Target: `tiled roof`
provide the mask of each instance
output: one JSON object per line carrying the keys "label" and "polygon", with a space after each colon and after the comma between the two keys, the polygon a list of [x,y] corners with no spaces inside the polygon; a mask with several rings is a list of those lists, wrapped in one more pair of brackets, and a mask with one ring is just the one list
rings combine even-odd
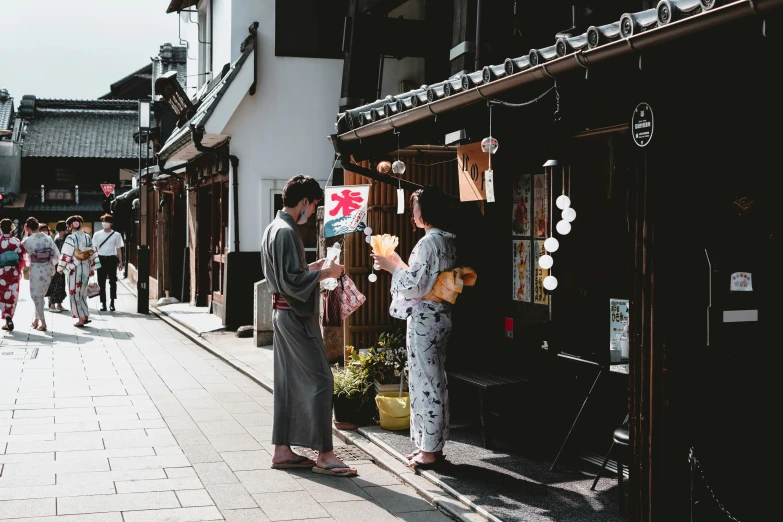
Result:
{"label": "tiled roof", "polygon": [[34,117],[29,120],[27,131],[22,146],[22,157],[67,157],[121,159],[138,158],[138,147],[133,138],[133,134],[138,128],[138,102],[134,100],[78,100],[36,99]]}
{"label": "tiled roof", "polygon": [[[175,130],[163,146],[158,154],[159,159],[165,163],[170,158],[193,141],[192,129],[203,129],[222,98],[248,58],[253,52],[253,46],[248,46],[240,57],[226,70],[206,87],[205,92],[198,104],[193,116],[179,128]],[[214,146],[219,144],[210,144]]]}
{"label": "tiled roof", "polygon": [[4,89],[0,89],[0,130],[6,130],[10,128],[11,120],[14,113],[14,99],[10,97],[8,91]]}
{"label": "tiled roof", "polygon": [[103,208],[104,194],[87,194],[81,193],[79,203],[42,203],[39,198],[27,198],[23,211],[28,212],[60,212],[70,215],[76,212],[102,212]]}
{"label": "tiled roof", "polygon": [[[703,28],[723,23],[740,16],[752,16],[780,7],[783,3],[779,0],[660,0],[656,8],[623,15],[620,20],[603,25],[590,27],[585,33],[577,35],[560,35],[552,45],[532,50],[526,55],[507,59],[501,64],[487,66],[478,71],[458,74],[444,81],[370,103],[338,114],[335,126],[340,140],[353,141],[375,134],[389,132],[402,125],[484,99],[513,85],[523,85],[523,81],[513,82],[511,78],[528,76],[530,81],[552,79],[559,73],[576,68],[587,68],[592,65],[591,58],[598,56],[606,48],[601,58],[613,55],[608,50],[635,52],[634,41],[662,29],[669,29],[672,37],[682,36],[686,31],[677,29],[691,25]],[[374,129],[356,133],[360,129],[370,126]],[[504,85],[493,89],[494,81]],[[447,99],[462,98],[460,102]],[[416,112],[417,118],[407,115]]]}
{"label": "tiled roof", "polygon": [[[150,63],[117,81],[110,85],[110,92],[100,97],[100,99],[122,99],[120,100],[141,98],[148,95],[151,88],[152,80],[152,64]],[[137,93],[137,96],[129,95],[129,93]],[[143,90],[147,92],[142,96]]]}

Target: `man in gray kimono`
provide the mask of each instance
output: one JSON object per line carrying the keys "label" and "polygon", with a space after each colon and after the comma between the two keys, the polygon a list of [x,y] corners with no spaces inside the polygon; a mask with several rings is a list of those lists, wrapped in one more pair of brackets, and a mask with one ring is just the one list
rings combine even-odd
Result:
{"label": "man in gray kimono", "polygon": [[[337,264],[322,270],[323,259],[308,265],[298,225],[306,223],[324,197],[323,191],[316,180],[308,176],[298,175],[288,181],[283,190],[283,208],[265,231],[262,240],[262,256],[264,272],[273,301],[274,361],[274,417],[272,443],[276,446],[271,467],[278,469],[311,467],[315,472],[341,476],[356,476],[356,470],[344,464],[333,452],[331,425],[332,421],[331,403],[333,392],[333,377],[326,357],[319,324],[319,281],[340,276],[343,267]],[[293,452],[291,445],[311,448],[319,452],[317,463]]]}

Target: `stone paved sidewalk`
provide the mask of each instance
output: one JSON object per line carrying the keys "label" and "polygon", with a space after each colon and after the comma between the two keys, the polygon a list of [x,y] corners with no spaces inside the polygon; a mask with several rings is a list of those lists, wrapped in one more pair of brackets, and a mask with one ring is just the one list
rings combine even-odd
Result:
{"label": "stone paved sidewalk", "polygon": [[353,461],[361,476],[353,479],[325,477],[306,470],[291,472],[270,469],[271,393],[154,317],[135,315],[135,297],[121,285],[117,313],[95,313],[89,329],[75,329],[69,313],[47,314],[48,333],[31,330],[32,307],[25,284],[15,319],[17,329],[0,337],[0,520],[67,522],[211,521],[216,520],[255,521],[303,520],[444,522],[448,519],[393,476],[368,460]]}

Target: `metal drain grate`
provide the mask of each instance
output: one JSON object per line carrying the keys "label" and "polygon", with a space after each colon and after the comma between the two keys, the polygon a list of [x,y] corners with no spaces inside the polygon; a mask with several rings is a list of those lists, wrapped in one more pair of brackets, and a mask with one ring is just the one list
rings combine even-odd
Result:
{"label": "metal drain grate", "polygon": [[0,348],[0,360],[23,360],[36,359],[40,348],[22,348],[16,349],[4,348]]}
{"label": "metal drain grate", "polygon": [[[334,450],[337,457],[344,461],[369,460],[373,460],[370,456],[357,447],[350,445],[335,445]],[[294,447],[294,451],[315,461],[318,456],[318,452],[312,450],[307,448],[298,447]]]}

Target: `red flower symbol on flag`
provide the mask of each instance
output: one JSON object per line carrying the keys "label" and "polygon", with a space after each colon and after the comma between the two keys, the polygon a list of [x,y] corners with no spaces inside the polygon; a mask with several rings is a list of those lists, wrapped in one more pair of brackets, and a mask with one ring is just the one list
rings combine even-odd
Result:
{"label": "red flower symbol on flag", "polygon": [[360,192],[353,192],[349,189],[346,189],[341,192],[342,196],[338,194],[332,194],[331,199],[333,201],[338,201],[337,205],[328,213],[332,216],[334,216],[341,212],[343,216],[347,216],[353,211],[360,208],[363,201],[363,199]]}

